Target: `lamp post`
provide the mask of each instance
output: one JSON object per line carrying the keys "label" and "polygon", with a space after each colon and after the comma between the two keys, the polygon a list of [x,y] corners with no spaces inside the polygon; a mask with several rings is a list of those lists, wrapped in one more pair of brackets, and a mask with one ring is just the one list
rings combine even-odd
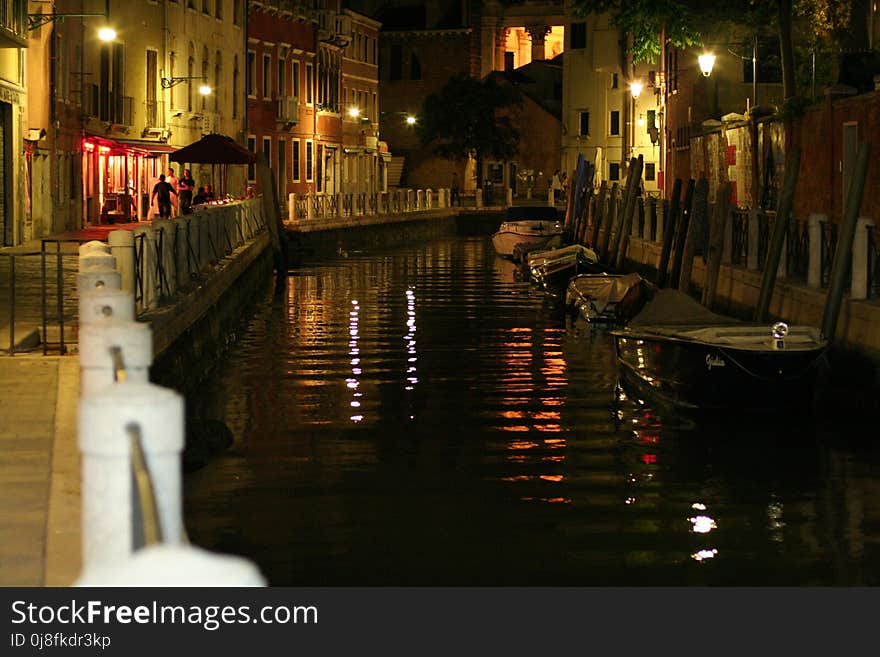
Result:
{"label": "lamp post", "polygon": [[210,95],[212,92],[212,88],[207,83],[207,78],[204,76],[184,76],[180,77],[165,77],[161,78],[160,82],[163,89],[169,89],[185,81],[194,80],[200,80],[205,83],[199,86],[199,93],[203,95]]}
{"label": "lamp post", "polygon": [[[636,142],[635,135],[636,130],[635,129],[637,113],[636,102],[643,89],[643,84],[639,81],[634,81],[630,83],[629,87],[632,99],[632,108],[630,122],[630,138],[631,142],[630,151],[630,157],[634,156]],[[629,162],[629,158],[625,158],[626,162]]]}

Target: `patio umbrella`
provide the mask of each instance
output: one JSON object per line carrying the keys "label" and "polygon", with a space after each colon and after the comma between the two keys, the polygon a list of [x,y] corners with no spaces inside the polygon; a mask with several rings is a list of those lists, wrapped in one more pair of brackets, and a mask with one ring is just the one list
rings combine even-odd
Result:
{"label": "patio umbrella", "polygon": [[[212,182],[214,177],[214,165],[247,164],[256,162],[256,155],[238,144],[230,137],[212,132],[199,140],[174,152],[169,159],[175,163],[212,164]],[[225,174],[223,188],[225,192]],[[221,169],[225,173],[225,166]]]}

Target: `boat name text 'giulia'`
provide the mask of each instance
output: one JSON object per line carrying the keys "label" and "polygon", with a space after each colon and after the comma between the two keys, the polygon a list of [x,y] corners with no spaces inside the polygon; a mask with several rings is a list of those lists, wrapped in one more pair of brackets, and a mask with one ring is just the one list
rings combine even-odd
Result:
{"label": "boat name text 'giulia'", "polygon": [[721,358],[717,356],[713,356],[712,354],[707,354],[705,361],[708,369],[710,372],[713,367],[725,367],[726,365],[725,361]]}

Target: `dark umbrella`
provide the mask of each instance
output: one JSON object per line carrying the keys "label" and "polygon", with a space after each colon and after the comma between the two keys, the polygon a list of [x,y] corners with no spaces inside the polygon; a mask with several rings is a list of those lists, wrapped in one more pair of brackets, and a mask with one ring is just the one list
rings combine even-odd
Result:
{"label": "dark umbrella", "polygon": [[212,164],[212,179],[213,179],[213,164],[227,165],[232,164],[248,164],[256,162],[256,155],[235,142],[231,137],[215,133],[204,136],[199,140],[174,152],[169,159],[174,162],[183,163]]}

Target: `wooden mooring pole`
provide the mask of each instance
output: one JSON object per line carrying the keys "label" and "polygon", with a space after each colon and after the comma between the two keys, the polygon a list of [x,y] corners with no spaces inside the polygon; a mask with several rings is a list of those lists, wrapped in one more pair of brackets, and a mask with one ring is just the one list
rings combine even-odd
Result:
{"label": "wooden mooring pole", "polygon": [[690,221],[691,209],[694,194],[695,184],[695,179],[690,179],[687,184],[684,201],[676,223],[676,227],[672,270],[669,276],[669,285],[677,290],[682,263],[682,255]]}
{"label": "wooden mooring pole", "polygon": [[662,237],[662,245],[659,265],[655,282],[657,286],[661,288],[665,286],[666,282],[672,245],[674,238],[676,225],[680,207],[680,197],[682,185],[682,180],[678,177],[674,182],[673,187],[669,215],[664,217],[664,233]]}
{"label": "wooden mooring pole", "polygon": [[697,245],[701,242],[702,229],[708,213],[708,181],[702,176],[695,186],[693,197],[692,209],[682,250],[680,270],[678,281],[678,289],[686,293],[689,291],[693,262],[696,253]]}
{"label": "wooden mooring pole", "polygon": [[621,223],[619,244],[613,265],[618,271],[622,271],[625,262],[633,220],[637,204],[638,192],[641,187],[641,178],[644,160],[643,155],[639,154],[638,158],[634,158],[631,163],[631,174],[628,185],[631,189],[628,189],[627,200],[624,210],[624,214]]}
{"label": "wooden mooring pole", "polygon": [[758,302],[753,319],[758,322],[767,321],[770,305],[778,271],[781,256],[788,230],[794,193],[799,173],[800,151],[799,147],[793,147],[787,156],[784,180],[779,202],[773,234],[765,262]]}
{"label": "wooden mooring pole", "polygon": [[623,227],[626,217],[627,210],[630,206],[632,197],[634,193],[635,182],[634,175],[637,159],[632,157],[627,170],[626,185],[623,200],[623,209],[619,211],[616,223],[618,228],[614,233],[614,237],[613,242],[609,250],[608,257],[603,260],[608,264],[614,266],[618,253],[620,244],[622,239]]}
{"label": "wooden mooring pole", "polygon": [[826,304],[821,329],[822,334],[829,340],[834,340],[847,277],[852,259],[852,246],[861,205],[867,172],[870,147],[868,143],[862,143],[857,153],[853,175],[845,201],[845,211],[836,246],[826,299]]}
{"label": "wooden mooring pole", "polygon": [[703,290],[702,299],[702,304],[710,309],[714,306],[727,226],[730,220],[729,203],[731,191],[731,186],[729,182],[725,182],[717,189],[714,210],[710,223],[708,246],[706,257],[706,279]]}

